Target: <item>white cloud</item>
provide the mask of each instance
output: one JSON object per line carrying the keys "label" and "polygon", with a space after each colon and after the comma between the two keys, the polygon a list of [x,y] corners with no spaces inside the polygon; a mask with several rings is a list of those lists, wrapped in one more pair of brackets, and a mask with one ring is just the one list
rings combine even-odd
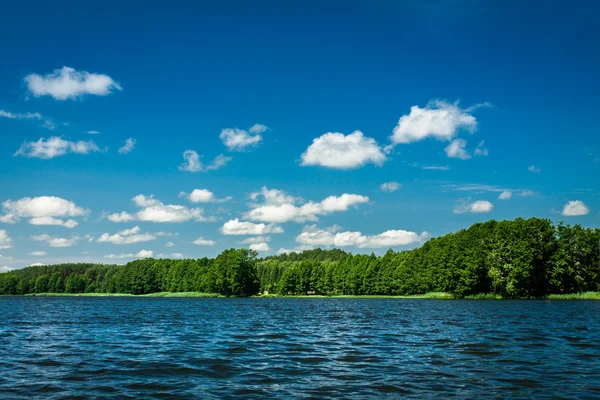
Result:
{"label": "white cloud", "polygon": [[345,211],[355,205],[368,202],[369,198],[361,195],[344,193],[340,196],[330,196],[318,203],[310,201],[300,206],[294,205],[294,200],[286,203],[282,202],[285,195],[283,191],[278,191],[277,196],[272,196],[271,201],[275,201],[269,204],[269,199],[265,196],[267,202],[262,205],[255,204],[253,209],[244,214],[246,218],[256,221],[276,223],[281,223],[290,221],[303,222],[309,220],[314,221],[318,220],[318,215],[326,215],[334,212]]}
{"label": "white cloud", "polygon": [[541,172],[541,170],[540,168],[535,166],[536,165],[531,165],[528,167],[528,171],[533,173],[537,173]]}
{"label": "white cloud", "polygon": [[72,219],[64,220],[58,218],[50,217],[37,217],[29,220],[29,223],[33,225],[48,225],[63,226],[67,228],[73,228],[77,226],[78,222]]}
{"label": "white cloud", "polygon": [[574,201],[570,201],[564,205],[562,212],[562,216],[581,216],[589,214],[589,209],[583,202],[579,200]]}
{"label": "white cloud", "polygon": [[0,273],[3,273],[8,272],[13,270],[13,268],[6,266],[0,266]]}
{"label": "white cloud", "polygon": [[469,203],[463,200],[459,202],[456,206],[453,211],[455,214],[472,213],[486,213],[492,211],[493,207],[492,203],[488,201],[476,201]]}
{"label": "white cloud", "polygon": [[372,138],[364,136],[363,133],[357,130],[347,136],[342,133],[332,132],[326,133],[321,136],[314,139],[313,142],[301,156],[302,160],[301,165],[306,166],[317,165],[337,169],[349,169],[358,168],[370,163],[380,166],[386,161],[386,157],[378,143]]}
{"label": "white cloud", "polygon": [[79,98],[85,95],[95,95],[104,96],[123,89],[109,76],[101,74],[90,73],[86,71],[77,71],[74,69],[66,66],[61,69],[56,69],[51,73],[44,76],[33,74],[28,75],[23,79],[27,84],[28,90],[36,97],[48,95],[57,100],[63,100]]}
{"label": "white cloud", "polygon": [[140,228],[137,226],[133,227],[133,228],[121,231],[115,234],[111,235],[107,233],[102,234],[97,240],[97,242],[100,242],[116,244],[130,244],[151,241],[156,239],[156,235],[149,233],[140,233]]}
{"label": "white cloud", "polygon": [[125,236],[127,236],[134,235],[139,233],[141,229],[140,230],[139,226],[135,226],[135,227],[118,232],[118,234]]}
{"label": "white cloud", "polygon": [[37,241],[43,241],[47,243],[51,247],[70,247],[74,245],[78,239],[77,237],[69,238],[52,237],[52,236],[45,234],[35,236],[31,236],[31,239]]}
{"label": "white cloud", "polygon": [[200,237],[193,241],[193,244],[204,246],[213,246],[217,243],[213,240],[209,240],[205,239],[201,236]]}
{"label": "white cloud", "polygon": [[153,251],[149,250],[141,250],[141,251],[135,254],[131,253],[127,254],[110,254],[103,256],[106,258],[113,259],[117,259],[138,258],[149,258],[153,257]]}
{"label": "white cloud", "polygon": [[0,118],[16,119],[18,120],[22,119],[31,120],[31,119],[36,120],[42,120],[43,118],[41,114],[36,112],[37,113],[32,113],[28,112],[24,113],[14,113],[3,110],[0,110]]}
{"label": "white cloud", "polygon": [[252,250],[260,252],[265,252],[270,250],[270,248],[268,244],[263,242],[264,243],[256,243],[252,244],[249,246],[250,250]]}
{"label": "white cloud", "polygon": [[34,113],[29,112],[23,113],[14,113],[4,110],[0,110],[0,118],[6,118],[16,120],[27,120],[40,121],[40,127],[45,128],[50,130],[54,130],[56,128],[56,124],[52,120],[44,118],[41,114],[36,112]]}
{"label": "white cloud", "polygon": [[31,254],[29,255],[36,256],[45,256],[47,253],[44,251],[35,251],[28,254]]}
{"label": "white cloud", "polygon": [[487,147],[486,149],[484,141],[481,141],[478,145],[474,151],[474,154],[477,156],[488,156],[489,153]]}
{"label": "white cloud", "polygon": [[250,132],[237,128],[229,129],[223,129],[221,132],[220,137],[224,145],[231,151],[242,151],[258,145],[262,140],[260,133],[264,132],[268,129],[265,125],[255,124],[250,128]]}
{"label": "white cloud", "polygon": [[39,262],[35,262],[37,263],[33,263],[28,266],[32,267],[41,266],[45,266],[46,264]]}
{"label": "white cloud", "polygon": [[126,140],[124,145],[118,149],[118,153],[123,154],[127,154],[134,150],[136,143],[136,139],[130,138],[126,139]]}
{"label": "white cloud", "polygon": [[514,193],[520,196],[531,196],[535,194],[532,190],[518,189],[514,189],[499,187],[491,185],[481,184],[447,184],[443,186],[458,191],[469,191],[482,193],[485,192],[500,193],[498,198],[503,200],[510,199]]}
{"label": "white cloud", "polygon": [[101,134],[101,132],[94,130],[90,130],[84,133],[86,133],[92,135],[96,135]]}
{"label": "white cloud", "polygon": [[465,109],[461,109],[457,103],[451,104],[440,100],[436,100],[429,103],[424,109],[416,105],[411,107],[410,113],[401,117],[390,138],[393,144],[406,144],[423,140],[430,137],[444,141],[448,141],[452,140],[460,129],[464,129],[472,133],[476,131],[477,127],[477,119],[470,113],[480,106],[488,106],[485,104],[476,106]]}
{"label": "white cloud", "polygon": [[10,223],[14,223],[18,222],[20,218],[30,218],[29,223],[33,225],[54,225],[72,228],[78,225],[77,221],[70,219],[64,220],[60,218],[67,217],[77,217],[85,214],[85,210],[71,201],[54,196],[42,196],[31,198],[27,197],[14,201],[8,200],[3,203],[4,215],[0,217],[0,222]]}
{"label": "white cloud", "polygon": [[512,196],[512,192],[507,190],[503,191],[502,191],[498,197],[498,199],[505,200],[510,199]]}
{"label": "white cloud", "polygon": [[392,182],[386,182],[380,185],[380,189],[383,191],[390,192],[394,192],[401,188],[402,186],[401,184],[395,181],[390,181]]}
{"label": "white cloud", "polygon": [[249,128],[249,132],[254,134],[258,134],[266,132],[269,128],[265,125],[257,123],[258,124],[255,124],[251,127]]}
{"label": "white cloud", "polygon": [[108,219],[113,222],[126,222],[135,220],[151,222],[166,223],[175,223],[186,222],[190,220],[203,222],[212,220],[212,219],[204,217],[202,208],[191,208],[181,205],[164,205],[160,200],[155,199],[153,195],[147,196],[141,194],[134,197],[132,200],[137,207],[142,209],[133,215],[124,211],[119,213],[115,213],[108,216]]}
{"label": "white cloud", "polygon": [[179,167],[179,171],[196,172],[205,172],[211,170],[216,170],[227,164],[228,162],[232,160],[232,157],[224,156],[223,154],[219,155],[208,165],[204,166],[200,160],[200,155],[196,151],[192,150],[186,150],[183,154],[184,162]]}
{"label": "white cloud", "polygon": [[254,192],[250,194],[250,199],[253,201],[257,201],[261,196],[263,199],[263,204],[274,205],[280,205],[288,203],[294,204],[303,200],[299,197],[295,197],[287,194],[284,191],[276,189],[269,189],[264,185],[259,192]]}
{"label": "white cloud", "polygon": [[102,150],[92,141],[80,141],[74,142],[62,139],[61,137],[54,136],[46,139],[42,138],[35,142],[24,142],[14,155],[15,156],[21,155],[30,158],[50,159],[56,157],[64,155],[68,153],[83,154],[88,154],[94,152],[101,152]]}
{"label": "white cloud", "polygon": [[306,250],[311,250],[315,247],[306,245],[302,245],[292,249],[282,248],[281,248],[275,253],[279,255],[284,254],[296,253],[300,253]]}
{"label": "white cloud", "polygon": [[225,235],[263,235],[271,233],[283,233],[283,229],[277,225],[271,224],[267,225],[263,223],[257,224],[251,222],[241,221],[238,218],[228,221],[220,228],[220,232]]}
{"label": "white cloud", "polygon": [[149,258],[153,256],[153,251],[149,250],[142,250],[136,254],[136,257],[141,258]]}
{"label": "white cloud", "polygon": [[4,259],[7,260],[12,260],[12,257],[10,256],[5,256],[1,254],[0,255],[0,260]]}
{"label": "white cloud", "polygon": [[167,258],[176,259],[180,259],[184,258],[184,255],[181,253],[174,253],[168,254],[162,253],[157,256],[159,258]]}
{"label": "white cloud", "polygon": [[420,167],[424,170],[434,170],[445,171],[449,170],[449,166],[431,165],[424,165]]}
{"label": "white cloud", "polygon": [[201,221],[208,221],[203,215],[203,209],[199,208],[190,208],[180,205],[166,205],[158,200],[154,199],[153,195],[149,196],[137,195],[133,200],[138,207],[143,207],[143,209],[136,213],[137,219],[141,221],[156,222],[163,222],[172,223],[185,222],[190,220]]}
{"label": "white cloud", "polygon": [[135,220],[134,216],[124,211],[120,213],[115,213],[108,216],[107,218],[112,222],[118,223],[123,222],[129,222]]}
{"label": "white cloud", "polygon": [[305,245],[318,246],[328,246],[345,247],[352,246],[362,248],[379,248],[399,246],[404,246],[422,242],[427,239],[429,235],[427,232],[418,233],[402,230],[389,230],[377,235],[364,235],[360,232],[352,232],[348,231],[342,232],[335,232],[330,229],[328,230],[318,229],[315,225],[305,227],[301,234],[296,237],[296,241]]}
{"label": "white cloud", "polygon": [[444,149],[446,153],[449,158],[457,158],[465,160],[471,158],[471,156],[465,149],[467,141],[463,139],[455,139]]}
{"label": "white cloud", "polygon": [[266,243],[271,241],[271,238],[268,236],[258,236],[254,237],[250,237],[236,243],[243,244],[251,244]]}
{"label": "white cloud", "polygon": [[231,196],[221,199],[217,198],[214,193],[206,189],[195,189],[188,195],[187,193],[183,192],[180,193],[180,196],[186,197],[190,202],[195,203],[220,203],[225,202],[231,200]]}
{"label": "white cloud", "polygon": [[19,218],[12,214],[6,214],[0,216],[0,223],[14,224],[18,222],[19,220]]}
{"label": "white cloud", "polygon": [[170,247],[168,248],[173,247],[174,247],[174,243],[172,242],[167,242],[165,245],[165,247]]}

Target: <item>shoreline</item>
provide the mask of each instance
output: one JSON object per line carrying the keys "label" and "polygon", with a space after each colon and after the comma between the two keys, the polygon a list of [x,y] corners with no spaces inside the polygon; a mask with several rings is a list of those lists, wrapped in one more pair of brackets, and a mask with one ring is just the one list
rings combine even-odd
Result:
{"label": "shoreline", "polygon": [[[524,299],[505,299],[498,295],[490,294],[480,294],[461,297],[457,297],[449,293],[437,292],[418,295],[321,295],[289,295],[265,294],[250,296],[248,298],[265,299],[273,298],[284,299],[396,299],[406,299],[455,300],[600,300],[600,292],[589,292],[569,294],[553,294],[538,298]],[[0,297],[119,297],[142,298],[146,297],[161,298],[240,298],[235,296],[226,296],[215,293],[189,292],[159,292],[155,293],[137,295],[124,293],[33,293],[22,295],[0,295]]]}

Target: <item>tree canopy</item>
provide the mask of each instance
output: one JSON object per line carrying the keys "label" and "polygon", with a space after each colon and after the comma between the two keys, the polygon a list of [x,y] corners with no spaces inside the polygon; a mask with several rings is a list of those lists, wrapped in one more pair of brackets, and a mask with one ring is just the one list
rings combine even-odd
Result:
{"label": "tree canopy", "polygon": [[469,228],[428,240],[421,248],[398,252],[390,250],[381,256],[370,254],[352,254],[338,249],[326,250],[318,249],[257,259],[257,252],[245,249],[228,249],[213,259],[143,259],[130,262],[125,265],[69,264],[30,267],[0,274],[0,294],[59,293],[108,293],[145,294],[159,292],[196,292],[217,293],[228,296],[248,296],[263,292],[287,295],[333,294],[354,295],[409,295],[430,292],[447,292],[459,297],[482,293],[495,293],[507,298],[533,298],[551,294],[561,294],[600,290],[600,230],[561,224],[553,225],[550,220],[537,218],[519,219],[508,221],[491,221],[475,224]]}

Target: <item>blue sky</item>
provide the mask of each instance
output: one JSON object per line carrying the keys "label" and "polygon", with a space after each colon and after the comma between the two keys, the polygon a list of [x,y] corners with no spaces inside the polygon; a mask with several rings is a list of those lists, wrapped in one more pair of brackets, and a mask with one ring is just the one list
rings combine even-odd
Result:
{"label": "blue sky", "polygon": [[85,2],[25,2],[4,6],[0,21],[3,40],[0,85],[1,178],[0,266],[4,269],[67,261],[122,262],[145,256],[203,257],[216,255],[225,248],[253,246],[264,256],[292,249],[336,246],[356,253],[418,247],[425,239],[467,227],[478,221],[536,216],[592,227],[600,227],[600,147],[598,114],[600,83],[599,5],[588,2],[540,2],[418,1],[284,2],[106,2],[89,7]]}

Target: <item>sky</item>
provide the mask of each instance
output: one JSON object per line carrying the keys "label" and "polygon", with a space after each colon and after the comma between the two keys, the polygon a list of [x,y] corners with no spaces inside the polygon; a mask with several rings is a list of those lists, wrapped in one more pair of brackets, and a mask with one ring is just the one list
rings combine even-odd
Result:
{"label": "sky", "polygon": [[599,136],[600,6],[597,2],[437,1],[244,1],[215,2],[149,1],[113,2],[11,2],[0,15],[0,35],[4,38],[0,66],[0,270],[5,271],[39,263],[80,262],[124,263],[141,257],[210,258],[229,248],[251,247],[262,256],[317,247],[378,254],[417,247],[429,238],[466,228],[476,222],[532,216],[600,228],[600,140]]}

